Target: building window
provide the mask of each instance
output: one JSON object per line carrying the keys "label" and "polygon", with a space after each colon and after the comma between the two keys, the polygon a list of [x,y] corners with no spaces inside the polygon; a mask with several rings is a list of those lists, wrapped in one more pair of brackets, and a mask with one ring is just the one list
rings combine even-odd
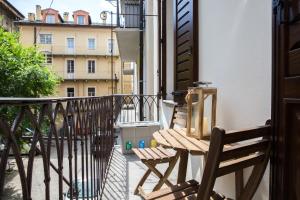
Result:
{"label": "building window", "polygon": [[93,38],[89,38],[88,41],[88,49],[92,50],[95,49],[95,39]]}
{"label": "building window", "polygon": [[74,60],[67,60],[67,73],[74,73]]}
{"label": "building window", "polygon": [[52,56],[51,52],[43,52],[43,53],[45,57],[45,64],[52,64]]}
{"label": "building window", "polygon": [[46,18],[46,23],[55,23],[55,15],[47,15]]}
{"label": "building window", "polygon": [[88,60],[88,73],[95,73],[95,60]]}
{"label": "building window", "polygon": [[40,34],[40,44],[52,44],[52,35],[50,34]]}
{"label": "building window", "polygon": [[74,97],[75,95],[74,88],[67,88],[67,97]]}
{"label": "building window", "polygon": [[74,49],[74,45],[75,47],[74,42],[74,38],[67,38],[67,45],[68,49]]}
{"label": "building window", "polygon": [[114,40],[112,39],[108,39],[108,52],[109,54],[113,54],[114,48],[113,50],[114,46]]}
{"label": "building window", "polygon": [[95,96],[95,88],[93,87],[89,87],[88,90],[88,96]]}
{"label": "building window", "polygon": [[78,17],[77,15],[77,24],[84,25],[85,24],[84,21],[84,16],[83,15],[79,15]]}

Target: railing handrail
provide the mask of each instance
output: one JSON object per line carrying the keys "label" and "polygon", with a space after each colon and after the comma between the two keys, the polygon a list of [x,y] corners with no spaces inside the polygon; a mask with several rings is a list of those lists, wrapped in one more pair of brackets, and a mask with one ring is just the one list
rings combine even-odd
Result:
{"label": "railing handrail", "polygon": [[109,96],[93,96],[75,97],[49,97],[33,98],[29,98],[23,97],[25,98],[13,97],[0,97],[0,105],[17,104],[23,105],[26,104],[34,104],[39,103],[37,104],[50,103],[63,102],[75,100],[97,99],[101,98],[105,98],[112,97],[112,95],[107,95]]}

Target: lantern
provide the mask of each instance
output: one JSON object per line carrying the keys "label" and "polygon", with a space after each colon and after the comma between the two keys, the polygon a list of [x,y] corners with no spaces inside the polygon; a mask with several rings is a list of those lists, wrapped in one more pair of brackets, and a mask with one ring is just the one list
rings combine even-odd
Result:
{"label": "lantern", "polygon": [[[212,129],[216,124],[216,115],[217,93],[217,88],[205,86],[201,86],[197,87],[192,87],[188,89],[188,94],[186,95],[187,109],[187,136],[192,137],[199,139],[203,139],[204,136],[209,135]],[[210,119],[204,115],[209,116],[210,114]],[[209,99],[212,102],[208,102]],[[210,109],[206,108],[210,106]]]}

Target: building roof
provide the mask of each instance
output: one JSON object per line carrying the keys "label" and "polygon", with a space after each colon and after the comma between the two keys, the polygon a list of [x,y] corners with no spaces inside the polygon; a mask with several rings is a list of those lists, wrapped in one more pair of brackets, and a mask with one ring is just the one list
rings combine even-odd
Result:
{"label": "building roof", "polygon": [[0,5],[2,5],[4,7],[13,14],[16,18],[20,19],[24,19],[25,18],[23,14],[18,10],[9,2],[6,0],[0,0]]}

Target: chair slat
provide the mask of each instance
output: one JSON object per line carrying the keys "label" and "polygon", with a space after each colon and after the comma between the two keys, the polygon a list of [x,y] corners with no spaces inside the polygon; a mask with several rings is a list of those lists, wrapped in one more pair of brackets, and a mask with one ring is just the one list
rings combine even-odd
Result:
{"label": "chair slat", "polygon": [[154,160],[162,158],[153,151],[149,148],[148,148],[143,149],[150,155],[152,156]]}
{"label": "chair slat", "polygon": [[155,191],[146,196],[146,198],[144,199],[149,200],[156,199],[163,196],[173,193],[177,191],[180,191],[184,189],[190,187],[199,185],[198,184],[198,182],[194,180],[190,180],[190,181],[185,182],[174,186],[169,188],[162,189],[158,191]]}
{"label": "chair slat", "polygon": [[236,144],[231,147],[232,148],[227,148],[221,155],[220,161],[223,161],[232,159],[236,159],[244,156],[248,156],[250,154],[260,151],[266,151],[269,145],[270,141],[266,139],[262,139],[264,140],[259,140],[245,143],[241,144]]}
{"label": "chair slat", "polygon": [[167,158],[172,157],[170,156],[166,154],[165,154],[159,150],[157,149],[159,148],[151,148],[152,152],[153,151],[162,158]]}
{"label": "chair slat", "polygon": [[177,118],[176,117],[173,121],[173,123],[183,127],[185,127],[187,122],[186,121],[185,119]]}
{"label": "chair slat", "polygon": [[265,154],[260,152],[260,153],[253,154],[248,156],[237,159],[235,159],[228,161],[220,163],[220,166],[218,170],[217,171],[217,177],[223,176],[224,175],[229,174],[233,172],[238,171],[245,168],[261,163],[264,159],[265,158]]}
{"label": "chair slat", "polygon": [[261,127],[250,129],[239,131],[226,132],[226,136],[224,139],[224,144],[236,143],[237,142],[248,140],[256,138],[270,136],[271,134],[271,127],[270,125],[266,125]]}
{"label": "chair slat", "polygon": [[174,116],[177,118],[181,118],[186,119],[187,115],[187,113],[183,112],[177,112]]}
{"label": "chair slat", "polygon": [[144,157],[148,160],[153,160],[154,158],[146,151],[144,150],[146,149],[143,149],[139,148],[140,153],[144,155]]}
{"label": "chair slat", "polygon": [[198,186],[196,185],[189,187],[173,193],[167,194],[169,195],[162,196],[158,198],[155,199],[157,200],[181,200],[186,197],[197,193],[198,189]]}
{"label": "chair slat", "polygon": [[146,160],[147,158],[138,150],[140,149],[134,148],[131,150],[142,160]]}

